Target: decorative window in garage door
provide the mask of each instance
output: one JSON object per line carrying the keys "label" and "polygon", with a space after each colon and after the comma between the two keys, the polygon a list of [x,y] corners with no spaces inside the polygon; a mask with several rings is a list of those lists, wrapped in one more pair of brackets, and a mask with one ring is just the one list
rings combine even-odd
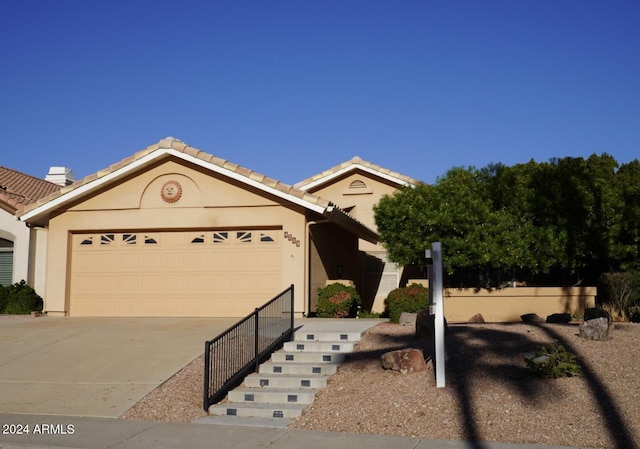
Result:
{"label": "decorative window in garage door", "polygon": [[111,233],[106,233],[104,234],[93,234],[84,236],[78,241],[76,241],[78,247],[113,247],[139,245],[158,245],[158,235],[144,233],[140,234],[126,233],[119,234]]}
{"label": "decorative window in garage door", "polygon": [[194,233],[190,235],[190,245],[204,245],[209,244],[218,245],[239,244],[241,245],[256,244],[260,245],[265,244],[275,244],[279,231],[264,230],[256,231],[245,231],[217,231],[209,233]]}

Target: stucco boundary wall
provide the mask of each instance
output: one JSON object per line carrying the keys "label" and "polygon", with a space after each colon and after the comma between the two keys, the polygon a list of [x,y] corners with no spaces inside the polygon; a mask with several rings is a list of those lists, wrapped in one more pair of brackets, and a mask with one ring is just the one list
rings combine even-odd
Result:
{"label": "stucco boundary wall", "polygon": [[567,288],[553,287],[515,287],[491,290],[483,289],[479,290],[471,289],[446,289],[444,293],[444,313],[448,322],[468,322],[470,318],[477,314],[481,314],[486,322],[502,323],[507,322],[522,322],[521,315],[534,313],[544,319],[548,316],[555,313],[582,313],[586,307],[595,307],[597,287],[571,287]]}

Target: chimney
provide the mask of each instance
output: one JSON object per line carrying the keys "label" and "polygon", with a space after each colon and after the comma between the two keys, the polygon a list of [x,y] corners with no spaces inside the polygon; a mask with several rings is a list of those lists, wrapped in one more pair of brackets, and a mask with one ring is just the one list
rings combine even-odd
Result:
{"label": "chimney", "polygon": [[59,167],[53,166],[49,168],[49,172],[45,178],[45,180],[63,187],[72,184],[75,180],[71,169],[66,167]]}

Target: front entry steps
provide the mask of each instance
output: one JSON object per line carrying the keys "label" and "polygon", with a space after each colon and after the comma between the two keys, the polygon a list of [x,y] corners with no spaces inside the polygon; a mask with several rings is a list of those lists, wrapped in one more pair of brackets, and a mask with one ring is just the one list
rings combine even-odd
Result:
{"label": "front entry steps", "polygon": [[212,405],[209,409],[210,416],[195,421],[201,423],[241,425],[284,428],[314,401],[316,393],[326,386],[328,378],[337,371],[338,366],[344,361],[346,353],[353,351],[355,343],[360,340],[362,332],[306,331],[304,325],[295,335],[294,340],[285,343],[281,350],[273,354],[270,360],[260,365],[258,372],[248,375],[241,386],[229,392],[225,402]]}

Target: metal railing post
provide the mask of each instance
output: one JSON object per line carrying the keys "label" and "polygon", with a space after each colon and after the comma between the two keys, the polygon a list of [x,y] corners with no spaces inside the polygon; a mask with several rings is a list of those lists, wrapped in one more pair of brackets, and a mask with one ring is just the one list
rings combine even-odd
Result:
{"label": "metal railing post", "polygon": [[294,332],[294,284],[291,284],[290,289],[291,300],[290,305],[290,327],[289,338],[293,340]]}
{"label": "metal railing post", "polygon": [[259,308],[256,308],[254,312],[255,316],[255,327],[254,344],[254,348],[255,352],[254,353],[255,365],[254,372],[257,372],[259,368],[259,352],[260,354],[259,347]]}
{"label": "metal railing post", "polygon": [[211,344],[209,341],[205,341],[204,364],[204,391],[203,406],[208,415],[208,410],[210,405],[209,400],[209,394],[210,374],[211,376],[210,367],[210,359],[211,357],[210,352],[210,348]]}

